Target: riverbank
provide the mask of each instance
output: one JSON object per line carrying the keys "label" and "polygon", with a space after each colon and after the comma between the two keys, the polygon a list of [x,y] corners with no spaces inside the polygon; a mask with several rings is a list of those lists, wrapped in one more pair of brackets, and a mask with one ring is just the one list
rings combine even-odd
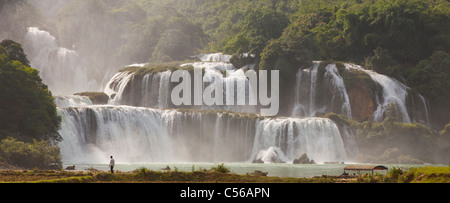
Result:
{"label": "riverbank", "polygon": [[128,172],[124,172],[118,171],[114,174],[104,171],[93,170],[87,171],[60,171],[50,170],[46,171],[34,170],[0,170],[0,183],[450,183],[450,167],[428,167],[412,168],[406,171],[399,169],[392,169],[386,174],[379,174],[372,176],[367,175],[363,176],[329,176],[325,175],[306,178],[300,178],[278,177],[266,176],[265,172],[259,171],[243,175],[231,173],[224,168],[216,167],[209,170],[185,172],[176,170],[164,171],[155,171],[145,168],[141,168]]}
{"label": "riverbank", "polygon": [[147,169],[139,169],[132,172],[121,172],[119,171],[113,174],[102,171],[91,172],[75,171],[32,171],[20,170],[0,171],[0,183],[296,183],[319,182],[333,182],[326,179],[319,181],[312,181],[308,178],[283,178],[258,175],[241,175],[228,173],[214,172],[204,172],[200,171],[190,172],[180,172],[170,171],[166,172],[160,171],[151,171]]}

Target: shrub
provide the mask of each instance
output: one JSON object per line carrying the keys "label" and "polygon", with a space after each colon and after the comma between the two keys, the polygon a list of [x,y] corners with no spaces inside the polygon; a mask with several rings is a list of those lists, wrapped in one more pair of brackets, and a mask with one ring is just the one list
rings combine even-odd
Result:
{"label": "shrub", "polygon": [[398,168],[394,167],[390,170],[389,169],[388,176],[389,177],[388,180],[390,182],[397,182],[397,181],[402,174],[403,176],[403,172],[404,173],[402,168]]}
{"label": "shrub", "polygon": [[224,165],[224,163],[220,164],[216,167],[212,167],[211,170],[214,171],[221,173],[229,173],[230,171],[230,169]]}
{"label": "shrub", "polygon": [[27,143],[17,140],[13,138],[5,138],[0,143],[0,157],[2,157],[10,164],[26,168],[31,168],[48,169],[52,163],[56,163],[60,169],[62,166],[61,158],[60,154],[60,150],[58,146],[53,146],[47,141],[37,141],[35,140],[31,143]]}

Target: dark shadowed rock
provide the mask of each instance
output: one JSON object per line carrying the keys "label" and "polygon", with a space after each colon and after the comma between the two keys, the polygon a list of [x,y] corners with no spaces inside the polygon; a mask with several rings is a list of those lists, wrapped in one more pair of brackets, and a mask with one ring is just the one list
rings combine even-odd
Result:
{"label": "dark shadowed rock", "polygon": [[294,159],[293,163],[296,164],[315,164],[314,160],[310,160],[307,155],[308,154],[304,153],[297,159]]}
{"label": "dark shadowed rock", "polygon": [[100,105],[107,104],[109,99],[109,96],[102,92],[84,92],[80,93],[77,93],[73,95],[84,96],[85,96],[89,98],[92,102],[92,103],[96,105]]}

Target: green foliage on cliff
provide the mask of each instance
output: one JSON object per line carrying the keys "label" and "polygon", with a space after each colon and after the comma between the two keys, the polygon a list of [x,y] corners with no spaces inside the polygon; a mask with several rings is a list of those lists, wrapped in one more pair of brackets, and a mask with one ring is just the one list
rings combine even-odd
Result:
{"label": "green foliage on cliff", "polygon": [[[58,132],[61,118],[57,114],[55,105],[53,101],[53,96],[45,84],[43,84],[38,71],[23,64],[28,62],[22,50],[21,45],[14,42],[6,40],[0,43],[0,129],[1,137],[4,137],[4,134],[13,133],[19,135],[21,139],[30,141],[34,139],[39,140],[61,141],[61,138]],[[13,53],[7,50],[13,50]]]}
{"label": "green foliage on cliff", "polygon": [[50,142],[56,142],[61,141],[61,137],[58,132],[60,125],[61,119],[57,114],[56,108],[52,94],[39,76],[39,72],[35,69],[28,67],[28,61],[21,47],[21,45],[10,40],[5,40],[0,43],[0,151],[0,157],[4,159],[10,164],[28,168],[38,167],[41,168],[48,168],[50,163],[56,163],[61,165],[61,158],[59,154],[59,148],[51,145]]}

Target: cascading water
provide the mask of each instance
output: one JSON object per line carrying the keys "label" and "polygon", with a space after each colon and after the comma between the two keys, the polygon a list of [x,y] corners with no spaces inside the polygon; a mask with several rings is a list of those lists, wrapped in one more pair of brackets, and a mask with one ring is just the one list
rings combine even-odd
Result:
{"label": "cascading water", "polygon": [[313,66],[307,69],[299,70],[296,76],[295,99],[294,108],[292,112],[292,116],[307,117],[314,117],[318,113],[323,113],[334,112],[343,114],[350,118],[351,115],[350,101],[342,78],[338,72],[335,64],[328,64],[323,70],[319,70],[321,62],[315,61]]}
{"label": "cascading water", "polygon": [[166,108],[169,106],[170,94],[171,91],[169,91],[171,82],[170,81],[171,73],[172,75],[171,71],[167,71],[163,72],[160,72],[155,75],[158,75],[160,83],[159,86],[158,104],[158,108],[163,109],[161,108]]}
{"label": "cascading water", "polygon": [[[294,160],[304,153],[305,153],[316,162],[325,162],[330,160],[339,161],[348,161],[348,155],[349,156],[345,150],[345,145],[338,128],[336,124],[329,119],[319,118],[307,118],[303,119],[291,118],[285,118],[281,119],[267,119],[261,120],[256,123],[257,128],[253,150],[253,157],[260,153],[262,150],[266,150],[272,148],[272,151],[277,148],[281,160],[285,162]],[[351,148],[357,147],[356,146],[347,146]]]}
{"label": "cascading water", "polygon": [[[256,159],[266,162],[291,162],[305,152],[316,164],[328,161],[345,162],[354,160],[358,153],[356,140],[351,129],[346,126],[339,126],[329,119],[313,117],[318,113],[336,112],[352,117],[351,104],[343,79],[334,63],[322,67],[320,62],[314,62],[313,67],[298,71],[295,92],[295,106],[292,116],[303,116],[308,118],[271,118],[261,117],[255,114],[231,113],[201,110],[225,110],[233,112],[257,112],[255,106],[251,107],[243,105],[202,106],[194,110],[162,110],[172,108],[169,96],[173,85],[170,81],[171,71],[158,72],[139,76],[132,72],[118,72],[105,87],[105,93],[110,96],[109,106],[93,106],[83,97],[57,97],[59,112],[63,119],[61,134],[64,140],[60,145],[63,153],[63,160],[67,163],[97,163],[112,153],[123,162],[161,162],[165,161],[212,162],[249,162]],[[253,70],[235,69],[228,61],[228,56],[220,54],[198,56],[203,60],[211,60],[181,65],[203,69],[203,80],[208,82],[202,86],[210,85],[212,80],[221,79],[224,90],[224,104],[231,99],[226,93],[228,89],[233,89],[234,94],[245,94],[247,102],[251,90],[244,72]],[[397,103],[400,107],[404,121],[410,121],[405,101],[408,87],[393,79],[351,64],[345,64],[346,69],[353,68],[366,72],[384,89],[376,110],[373,115],[374,119],[382,119],[386,106],[391,102]],[[426,105],[425,100],[419,95],[413,102],[415,106]],[[227,70],[235,70],[226,77],[222,72]],[[245,83],[245,88],[238,88],[239,81]],[[422,114],[429,115],[426,108]],[[239,102],[234,96],[235,104]]]}
{"label": "cascading water", "polygon": [[170,140],[159,110],[152,109],[131,107],[95,106],[91,107],[69,108],[59,109],[59,114],[63,118],[60,133],[64,140],[59,144],[63,158],[64,163],[101,163],[104,158],[114,153],[116,158],[122,162],[155,162],[168,161],[172,160]]}
{"label": "cascading water", "polygon": [[[326,66],[321,66],[321,62],[316,61],[312,67],[307,69],[300,69],[297,73],[296,77],[295,98],[294,108],[291,115],[295,117],[314,117],[318,114],[323,114],[331,112],[342,114],[350,118],[352,117],[351,101],[347,92],[344,81],[335,64],[329,64]],[[346,70],[358,70],[368,74],[373,81],[381,86],[381,94],[376,94],[377,101],[375,101],[376,107],[372,115],[373,121],[380,122],[384,120],[386,110],[391,103],[396,104],[401,115],[401,121],[406,123],[415,122],[420,122],[429,126],[429,118],[427,105],[425,100],[420,94],[412,95],[408,95],[408,87],[400,82],[387,76],[365,69],[360,66],[352,64],[344,64]],[[409,97],[411,105],[407,105],[407,98]],[[352,101],[356,103],[361,101]]]}
{"label": "cascading water", "polygon": [[381,122],[384,118],[384,114],[389,104],[393,103],[397,104],[401,113],[403,122],[410,123],[411,120],[408,114],[406,103],[405,103],[408,92],[407,93],[408,88],[407,86],[394,79],[384,75],[376,73],[376,72],[364,69],[360,66],[352,64],[344,64],[347,69],[355,69],[363,71],[369,75],[372,79],[374,81],[381,85],[383,89],[382,88],[383,93],[383,97],[379,103],[377,108],[373,116],[374,121]]}
{"label": "cascading water", "polygon": [[108,95],[110,99],[109,103],[115,105],[117,105],[121,103],[122,96],[125,89],[129,81],[133,78],[134,74],[129,72],[120,72],[116,74],[115,74],[112,79],[108,82],[105,88],[104,92]]}
{"label": "cascading water", "polygon": [[56,40],[50,33],[40,30],[35,27],[29,27],[26,36],[25,41],[23,44],[24,50],[30,60],[30,65],[34,68],[40,71],[40,75],[44,83],[48,85],[53,94],[61,95],[64,94],[71,94],[84,91],[97,91],[99,86],[95,80],[89,78],[89,74],[86,68],[81,61],[82,61],[76,52],[62,47],[58,47]]}
{"label": "cascading water", "polygon": [[340,112],[348,117],[351,117],[351,110],[349,97],[347,93],[343,79],[340,75],[335,64],[329,64],[326,68],[325,77],[329,82],[333,88],[331,88],[332,97],[331,100],[331,104],[337,104],[342,103],[341,107]]}
{"label": "cascading water", "polygon": [[[213,85],[221,85],[223,89],[223,105],[205,105],[190,107],[188,108],[194,108],[208,110],[224,110],[236,112],[257,113],[259,108],[254,105],[249,105],[248,101],[251,96],[256,97],[253,92],[245,73],[253,70],[235,69],[233,65],[228,62],[231,56],[218,53],[216,54],[204,54],[197,57],[206,61],[183,64],[180,67],[190,66],[204,70],[203,81],[203,90],[213,82],[210,81],[221,80]],[[115,105],[125,105],[149,107],[161,109],[168,108],[174,108],[170,101],[170,96],[173,86],[170,80],[172,72],[168,71],[147,74],[143,76],[136,76],[135,73],[127,71],[116,73],[106,86],[104,92],[112,98],[109,103]],[[232,70],[229,75],[225,76],[223,72],[228,70]],[[245,98],[238,97],[238,95],[245,95]],[[234,104],[229,106],[231,100]]]}
{"label": "cascading water", "polygon": [[[308,118],[266,118],[253,114],[231,113],[219,112],[223,110],[234,112],[257,112],[257,106],[237,105],[240,101],[235,95],[246,94],[245,103],[250,95],[248,80],[245,75],[245,71],[255,71],[247,68],[236,69],[229,62],[229,56],[217,53],[198,55],[202,61],[180,65],[203,69],[203,88],[218,79],[222,82],[224,104],[233,99],[235,105],[203,106],[188,111],[166,110],[173,107],[170,101],[170,92],[174,86],[170,81],[171,71],[158,72],[139,76],[132,72],[118,72],[105,87],[105,93],[110,96],[110,106],[93,106],[84,97],[57,97],[57,101],[63,121],[61,133],[65,141],[61,143],[64,159],[68,162],[96,162],[102,157],[115,153],[123,160],[131,162],[178,161],[242,162],[260,159],[265,162],[290,162],[304,152],[317,163],[329,161],[352,161],[358,153],[356,141],[352,131],[348,126],[338,126],[329,119],[315,117],[316,115],[331,112],[339,113],[348,117],[352,116],[351,102],[343,79],[335,64],[322,65],[316,61],[311,68],[299,70],[296,76],[295,105],[292,115]],[[396,80],[352,64],[344,64],[346,69],[355,69],[366,72],[373,81],[380,85],[380,94],[377,94],[376,109],[373,113],[373,120],[382,121],[388,104],[394,103],[398,104],[403,122],[419,121],[424,116],[423,122],[429,122],[425,99],[420,95],[408,96],[408,87]],[[407,105],[408,101],[418,110],[414,111]],[[226,70],[233,70],[230,75],[224,76]],[[227,89],[234,93],[233,97],[227,93]],[[238,87],[238,83],[246,84]]]}
{"label": "cascading water", "polygon": [[57,108],[62,120],[60,133],[64,140],[59,144],[62,154],[64,163],[98,163],[113,153],[118,160],[131,163],[142,162],[190,161],[213,162],[244,162],[254,159],[259,151],[274,147],[279,148],[285,155],[285,161],[291,161],[304,152],[317,161],[348,161],[349,156],[345,150],[343,138],[335,123],[328,119],[320,118],[295,119],[289,118],[280,118],[276,119],[260,117],[252,114],[245,115],[230,113],[220,113],[204,111],[192,111],[162,110],[139,107],[121,106],[88,106],[80,107]]}
{"label": "cascading water", "polygon": [[54,101],[57,107],[63,108],[72,107],[76,107],[89,106],[94,104],[92,102],[88,97],[84,96],[71,95],[69,96],[55,96],[55,100]]}
{"label": "cascading water", "polygon": [[[223,89],[223,105],[219,105],[209,106],[203,105],[201,109],[220,110],[224,110],[236,112],[257,113],[258,111],[258,107],[253,105],[248,105],[249,97],[257,97],[253,93],[252,88],[249,84],[248,78],[245,76],[246,71],[255,71],[245,67],[237,69],[230,63],[231,55],[224,55],[221,53],[215,53],[213,54],[202,54],[197,56],[202,62],[189,63],[180,65],[183,67],[191,65],[195,68],[203,69],[204,71],[203,81],[215,81],[216,79],[220,80],[220,83],[213,82],[217,87]],[[204,88],[212,82],[204,82],[203,87]],[[245,98],[239,98],[238,95],[245,95]],[[231,71],[226,73],[226,71]]]}

